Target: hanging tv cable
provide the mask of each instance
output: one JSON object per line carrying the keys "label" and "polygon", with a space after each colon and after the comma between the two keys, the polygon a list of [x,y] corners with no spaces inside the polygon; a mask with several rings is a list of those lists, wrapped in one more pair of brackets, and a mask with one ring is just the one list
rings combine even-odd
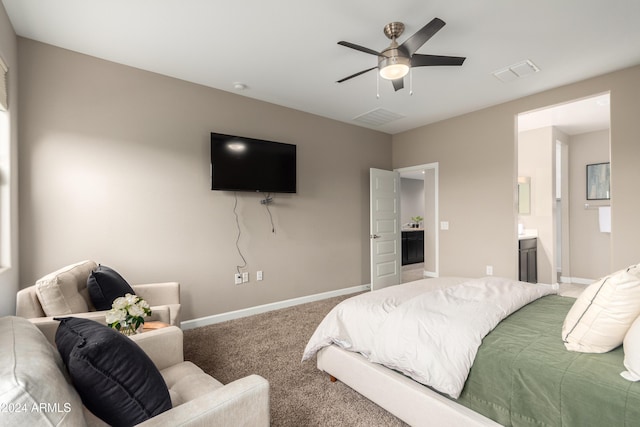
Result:
{"label": "hanging tv cable", "polygon": [[243,261],[243,265],[236,265],[238,275],[241,274],[240,269],[246,267],[247,265],[246,259],[243,255],[239,246],[239,242],[241,235],[241,230],[237,211],[237,207],[238,201],[237,192],[234,191],[234,195],[235,201],[234,205],[233,212],[235,216],[236,224],[238,233],[237,234],[236,243],[236,247],[239,254]]}
{"label": "hanging tv cable", "polygon": [[273,202],[273,198],[271,195],[271,193],[267,193],[264,199],[259,202],[264,205],[269,215],[270,220],[272,229],[272,233],[275,233],[275,228],[272,215],[269,208],[269,204]]}

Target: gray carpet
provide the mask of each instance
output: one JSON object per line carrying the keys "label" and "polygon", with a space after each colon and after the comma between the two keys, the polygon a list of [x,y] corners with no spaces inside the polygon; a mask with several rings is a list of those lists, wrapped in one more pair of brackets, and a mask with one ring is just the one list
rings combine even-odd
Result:
{"label": "gray carpet", "polygon": [[327,375],[316,368],[315,359],[301,363],[301,358],[305,345],[319,323],[329,310],[346,297],[338,297],[185,331],[184,338],[185,359],[193,362],[224,384],[253,373],[263,376],[270,382],[271,410],[271,426],[364,426],[369,427],[406,426],[403,422],[340,382],[331,383]]}

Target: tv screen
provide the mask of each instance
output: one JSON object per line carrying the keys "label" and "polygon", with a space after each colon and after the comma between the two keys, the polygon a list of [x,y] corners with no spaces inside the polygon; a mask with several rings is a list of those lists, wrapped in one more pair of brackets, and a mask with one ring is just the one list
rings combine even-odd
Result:
{"label": "tv screen", "polygon": [[211,164],[212,190],[264,192],[269,193],[296,193],[296,145],[257,139],[215,133],[211,133]]}

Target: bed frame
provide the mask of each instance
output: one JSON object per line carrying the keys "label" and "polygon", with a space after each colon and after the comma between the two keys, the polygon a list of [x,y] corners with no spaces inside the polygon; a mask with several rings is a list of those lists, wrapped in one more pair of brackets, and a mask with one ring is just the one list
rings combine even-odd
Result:
{"label": "bed frame", "polygon": [[445,425],[449,427],[491,426],[501,426],[495,422],[447,398],[401,374],[387,368],[381,365],[372,363],[359,354],[341,349],[334,344],[324,348],[317,353],[317,367],[331,376],[334,382],[336,378],[413,427],[424,426]]}

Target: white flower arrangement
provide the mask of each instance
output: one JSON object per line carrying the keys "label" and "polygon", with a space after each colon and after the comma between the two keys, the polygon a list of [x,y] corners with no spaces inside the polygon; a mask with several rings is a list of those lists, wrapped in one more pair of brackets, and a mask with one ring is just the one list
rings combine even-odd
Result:
{"label": "white flower arrangement", "polygon": [[120,297],[115,299],[112,304],[112,309],[106,313],[106,321],[109,327],[113,328],[127,335],[130,335],[136,332],[140,326],[144,324],[144,317],[151,315],[152,312],[148,303],[143,299],[135,295],[127,293],[124,297]]}

